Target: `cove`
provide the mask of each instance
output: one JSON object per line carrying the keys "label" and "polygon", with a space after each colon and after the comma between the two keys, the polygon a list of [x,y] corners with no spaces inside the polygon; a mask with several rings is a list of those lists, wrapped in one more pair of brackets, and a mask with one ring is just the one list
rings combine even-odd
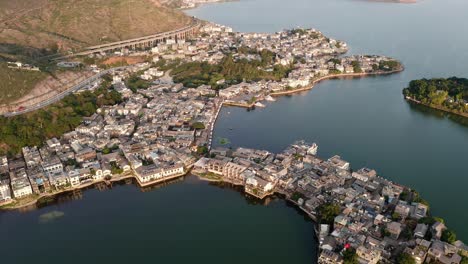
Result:
{"label": "cove", "polygon": [[240,146],[278,151],[299,138],[320,145],[319,156],[326,158],[337,154],[350,162],[355,170],[364,166],[376,169],[381,176],[417,190],[429,201],[433,215],[441,216],[457,232],[459,239],[468,240],[468,230],[465,225],[468,221],[468,215],[458,213],[468,210],[467,199],[468,173],[465,165],[468,161],[468,127],[465,121],[409,104],[403,99],[402,91],[412,79],[456,76],[467,77],[468,43],[468,20],[463,19],[468,2],[461,0],[451,0],[447,1],[427,0],[412,4],[379,3],[350,0],[294,0],[286,2],[279,0],[243,0],[235,2],[205,5],[186,12],[199,18],[233,27],[235,31],[250,32],[273,32],[298,26],[318,28],[328,36],[346,41],[350,47],[350,54],[383,54],[401,61],[405,67],[405,71],[396,75],[347,80],[329,80],[316,85],[311,91],[296,95],[278,98],[277,102],[268,103],[266,108],[248,112],[244,109],[234,108],[223,108],[215,127],[214,138],[226,138],[233,148]]}
{"label": "cove", "polygon": [[2,260],[12,263],[79,263],[87,262],[116,263],[188,263],[310,263],[317,258],[314,223],[282,199],[274,198],[266,200],[267,204],[246,196],[232,187],[213,184],[198,180],[196,176],[187,176],[183,179],[147,188],[141,189],[134,184],[116,183],[109,190],[104,183],[100,190],[93,188],[57,197],[58,202],[31,211],[0,211],[0,244],[2,248]]}

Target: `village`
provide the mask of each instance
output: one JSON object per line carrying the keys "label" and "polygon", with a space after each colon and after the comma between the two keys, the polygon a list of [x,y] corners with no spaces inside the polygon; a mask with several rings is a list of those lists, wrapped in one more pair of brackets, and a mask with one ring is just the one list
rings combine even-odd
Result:
{"label": "village", "polygon": [[[430,217],[428,205],[408,188],[384,179],[374,170],[365,168],[353,172],[349,163],[338,156],[323,160],[317,156],[318,145],[298,141],[281,153],[274,154],[267,151],[243,148],[212,148],[213,130],[220,109],[225,105],[248,107],[263,107],[262,101],[275,101],[274,96],[310,89],[318,81],[329,78],[393,73],[403,69],[401,65],[391,58],[380,56],[340,56],[348,50],[346,43],[328,38],[316,30],[297,29],[270,34],[238,33],[227,27],[207,23],[200,30],[202,34],[191,40],[168,39],[149,50],[140,51],[124,49],[113,54],[122,56],[145,55],[151,57],[151,62],[145,62],[111,73],[112,88],[121,94],[123,103],[101,107],[93,115],[83,118],[82,124],[59,138],[48,139],[43,145],[23,147],[21,154],[0,157],[0,203],[5,208],[19,208],[35,202],[40,198],[102,182],[134,178],[140,186],[149,186],[192,173],[205,180],[225,182],[243,187],[246,193],[259,199],[272,195],[281,195],[302,210],[317,223],[317,234],[320,245],[319,263],[344,263],[343,252],[353,248],[361,263],[379,263],[393,262],[398,255],[406,254],[419,263],[434,261],[442,263],[459,263],[468,249],[461,241],[446,241],[447,228],[443,221]],[[174,81],[171,70],[156,66],[162,61],[205,62],[216,64],[229,54],[236,59],[259,60],[258,55],[231,51],[242,47],[257,50],[268,50],[276,55],[274,62],[263,70],[269,72],[276,64],[291,67],[288,76],[278,81],[264,80],[227,85],[222,89],[214,89],[208,84],[190,88]],[[131,89],[126,82],[132,75],[151,84],[143,89]],[[328,206],[334,208],[331,219],[325,220],[322,210]],[[85,89],[96,89],[98,81]],[[93,71],[103,70],[92,64]],[[224,85],[226,80],[220,79],[217,84]],[[111,54],[99,54],[92,56],[103,57]]]}
{"label": "village", "polygon": [[[421,200],[408,197],[409,189],[380,177],[374,169],[362,168],[353,172],[349,163],[337,155],[325,160],[317,157],[318,145],[296,142],[279,155],[260,150],[241,148],[235,150],[216,148],[211,151],[211,158],[201,158],[194,166],[193,173],[211,181],[221,181],[244,187],[245,192],[260,199],[273,194],[280,194],[297,206],[319,225],[317,230],[320,247],[319,263],[344,263],[342,252],[350,248],[354,248],[360,263],[395,263],[395,257],[404,254],[414,259],[416,263],[460,263],[462,256],[467,254],[468,247],[460,241],[455,241],[451,244],[444,241],[443,234],[447,228],[445,224],[429,217],[429,206]],[[332,215],[331,222],[327,222],[321,214],[321,208],[336,206],[336,215]]]}

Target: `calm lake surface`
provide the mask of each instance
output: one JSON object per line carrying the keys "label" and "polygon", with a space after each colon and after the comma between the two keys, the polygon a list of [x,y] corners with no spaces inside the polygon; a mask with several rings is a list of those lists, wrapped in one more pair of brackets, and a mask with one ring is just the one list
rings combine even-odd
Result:
{"label": "calm lake surface", "polygon": [[215,186],[199,180],[194,176],[188,176],[185,180],[163,185],[156,189],[142,191],[134,185],[116,185],[110,190],[101,191],[92,189],[76,193],[73,200],[68,196],[60,196],[62,202],[29,212],[0,212],[0,240],[2,263],[45,263],[49,264],[70,263],[210,263],[311,263],[316,257],[316,245],[313,223],[281,199],[274,199],[266,206],[248,198],[232,188]]}
{"label": "calm lake surface", "polygon": [[[353,53],[381,54],[395,57],[405,63],[406,71],[396,75],[364,79],[327,81],[318,85],[311,91],[299,95],[281,98],[267,107],[250,112],[237,108],[223,108],[214,136],[228,138],[234,146],[256,147],[278,152],[299,138],[319,143],[319,154],[323,157],[340,154],[357,168],[364,166],[375,168],[385,177],[417,189],[430,201],[434,214],[443,216],[460,237],[468,242],[467,215],[468,185],[468,126],[437,113],[420,107],[412,107],[402,99],[401,91],[411,79],[454,76],[468,77],[468,21],[465,13],[468,8],[467,0],[424,0],[414,5],[378,3],[349,0],[245,0],[245,1],[206,5],[187,12],[198,17],[231,26],[240,31],[272,32],[297,26],[318,28],[331,37],[347,41]],[[313,224],[280,199],[273,200],[266,206],[255,203],[231,188],[223,188],[199,181],[194,177],[188,177],[184,180],[144,192],[133,185],[115,185],[111,190],[101,191],[94,189],[83,191],[78,200],[66,201],[28,212],[0,212],[0,253],[5,263],[154,263],[313,263],[316,257]]]}
{"label": "calm lake surface", "polygon": [[398,4],[351,0],[245,0],[245,1],[206,5],[187,12],[197,17],[233,27],[236,31],[259,32],[273,32],[298,26],[316,28],[333,38],[346,41],[351,48],[350,54],[377,54],[391,56],[403,62],[407,70],[400,74],[362,79],[326,81],[316,86],[312,91],[293,96],[283,97],[264,108],[249,112],[239,108],[224,108],[216,125],[215,138],[228,138],[232,147],[241,146],[259,148],[279,152],[295,140],[302,139],[319,144],[319,155],[323,157],[339,154],[357,169],[364,166],[375,168],[382,176],[418,190],[431,204],[431,209],[434,215],[442,216],[464,241],[468,242],[468,214],[462,213],[468,211],[468,130],[467,121],[460,120],[420,107],[412,106],[403,100],[401,92],[411,79],[456,76],[468,78],[468,20],[466,15],[468,0],[422,0],[416,4]]}

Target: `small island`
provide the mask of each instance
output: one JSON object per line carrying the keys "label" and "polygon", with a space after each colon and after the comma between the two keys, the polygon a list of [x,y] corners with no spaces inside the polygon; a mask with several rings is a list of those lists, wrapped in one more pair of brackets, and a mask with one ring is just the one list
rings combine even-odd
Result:
{"label": "small island", "polygon": [[419,104],[443,111],[466,117],[468,117],[468,79],[462,78],[452,77],[445,79],[441,78],[433,79],[424,79],[411,81],[408,87],[403,90],[403,94],[406,100]]}

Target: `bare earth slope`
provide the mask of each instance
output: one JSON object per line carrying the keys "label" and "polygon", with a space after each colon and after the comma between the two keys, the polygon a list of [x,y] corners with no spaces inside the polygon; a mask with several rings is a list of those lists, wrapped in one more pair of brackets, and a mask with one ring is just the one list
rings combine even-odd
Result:
{"label": "bare earth slope", "polygon": [[179,12],[161,5],[159,0],[28,0],[1,0],[0,5],[0,45],[11,44],[27,47],[53,49],[57,48],[61,51],[81,49],[86,46],[144,36],[181,27],[190,23],[190,18]]}
{"label": "bare earth slope", "polygon": [[[7,68],[5,61],[20,61],[38,66],[43,70],[51,71],[48,60],[38,59],[58,52],[63,54],[69,51],[76,51],[88,46],[139,37],[179,28],[190,24],[192,20],[181,12],[163,5],[157,0],[0,0],[0,106],[24,99],[29,94],[33,95],[38,91],[42,93],[44,89],[40,88],[38,84],[47,77],[51,78],[50,73],[15,70]],[[46,90],[51,90],[54,86],[50,84]]]}

